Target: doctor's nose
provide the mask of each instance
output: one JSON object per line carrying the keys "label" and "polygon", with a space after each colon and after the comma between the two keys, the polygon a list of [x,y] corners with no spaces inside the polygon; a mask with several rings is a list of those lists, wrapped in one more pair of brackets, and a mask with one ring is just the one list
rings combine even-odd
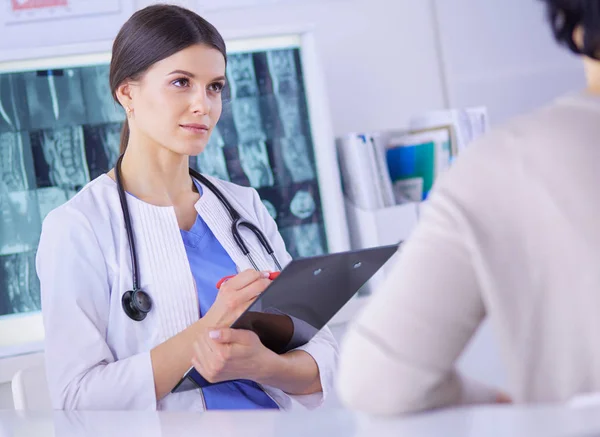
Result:
{"label": "doctor's nose", "polygon": [[205,115],[209,113],[211,109],[212,105],[210,99],[205,90],[202,90],[196,93],[195,92],[193,99],[191,107],[192,111],[195,115]]}

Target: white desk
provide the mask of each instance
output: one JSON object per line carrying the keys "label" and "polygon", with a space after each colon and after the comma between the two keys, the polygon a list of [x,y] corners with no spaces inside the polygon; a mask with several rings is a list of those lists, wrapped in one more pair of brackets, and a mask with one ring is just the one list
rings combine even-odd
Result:
{"label": "white desk", "polygon": [[324,410],[302,413],[258,412],[213,412],[200,414],[168,412],[47,412],[32,412],[0,411],[0,437],[34,436],[79,437],[99,436],[106,437],[183,437],[187,436],[250,437],[323,437],[328,436],[379,437],[385,436],[404,437],[485,437],[494,436],[519,437],[590,436],[600,434],[600,408],[572,409],[557,407],[485,407],[473,409],[449,410],[407,418],[385,419],[372,419],[342,410]]}

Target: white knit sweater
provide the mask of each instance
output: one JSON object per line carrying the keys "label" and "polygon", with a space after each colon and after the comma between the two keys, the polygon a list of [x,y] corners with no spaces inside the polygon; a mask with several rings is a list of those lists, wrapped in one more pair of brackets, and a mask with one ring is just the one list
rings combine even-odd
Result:
{"label": "white knit sweater", "polygon": [[476,142],[436,184],[418,226],[404,246],[392,272],[352,326],[343,344],[338,384],[342,400],[351,407],[375,413],[396,414],[457,404],[492,401],[496,390],[476,384],[455,371],[456,360],[486,316],[491,320],[509,377],[511,395],[516,402],[561,402],[581,393],[600,390],[600,194],[600,97],[578,94],[565,97],[542,109],[517,119]]}

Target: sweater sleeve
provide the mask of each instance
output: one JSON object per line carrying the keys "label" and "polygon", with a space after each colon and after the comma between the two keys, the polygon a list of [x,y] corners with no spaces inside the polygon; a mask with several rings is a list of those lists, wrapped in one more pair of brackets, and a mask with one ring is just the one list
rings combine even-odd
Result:
{"label": "sweater sleeve", "polygon": [[497,393],[492,389],[462,376],[455,369],[455,362],[486,315],[471,257],[464,237],[460,211],[447,197],[435,191],[424,206],[419,224],[407,242],[403,244],[389,274],[380,289],[376,290],[363,310],[349,328],[343,342],[337,386],[341,401],[350,408],[373,414],[392,415],[408,413],[452,405],[493,402]]}
{"label": "sweater sleeve", "polygon": [[45,332],[45,355],[47,376],[52,404],[55,409],[123,410],[128,409],[155,410],[156,402],[153,371],[149,352],[143,352],[117,361],[105,340],[109,318],[109,277],[104,257],[95,234],[87,218],[80,212],[66,204],[48,215],[44,222],[36,260],[36,266],[41,286],[42,308]]}

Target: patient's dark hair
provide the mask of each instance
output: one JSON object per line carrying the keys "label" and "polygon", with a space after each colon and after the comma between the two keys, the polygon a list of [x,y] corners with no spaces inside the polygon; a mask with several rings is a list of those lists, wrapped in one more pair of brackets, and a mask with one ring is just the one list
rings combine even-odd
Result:
{"label": "patient's dark hair", "polygon": [[[113,97],[118,102],[116,95],[117,88],[127,79],[138,80],[148,68],[157,62],[170,56],[194,44],[203,44],[216,49],[220,51],[226,60],[226,45],[221,35],[213,25],[192,11],[178,6],[157,4],[150,6],[135,12],[121,28],[113,44],[110,68],[110,86]],[[126,119],[121,133],[120,148],[121,154],[125,151],[129,137],[129,127]]]}
{"label": "patient's dark hair", "polygon": [[[576,54],[583,55],[600,60],[600,1],[596,0],[541,0],[545,3],[549,20],[555,37],[558,42],[567,46]],[[574,30],[580,25],[584,35],[583,47],[578,47],[573,37]]]}

